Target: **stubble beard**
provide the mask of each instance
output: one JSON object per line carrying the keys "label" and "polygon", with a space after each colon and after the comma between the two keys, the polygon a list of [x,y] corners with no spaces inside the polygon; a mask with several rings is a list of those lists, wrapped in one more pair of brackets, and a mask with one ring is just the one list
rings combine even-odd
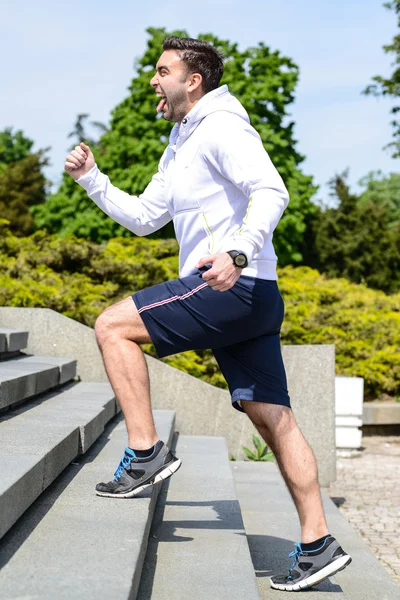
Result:
{"label": "stubble beard", "polygon": [[172,122],[181,122],[184,117],[188,113],[187,100],[185,93],[181,90],[177,90],[179,91],[169,93],[167,98],[168,112],[168,116],[166,116],[165,111],[163,115],[165,120]]}

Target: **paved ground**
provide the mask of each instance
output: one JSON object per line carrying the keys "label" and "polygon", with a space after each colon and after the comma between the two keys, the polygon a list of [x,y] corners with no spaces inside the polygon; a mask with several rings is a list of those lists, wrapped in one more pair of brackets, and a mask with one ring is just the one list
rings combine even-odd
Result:
{"label": "paved ground", "polygon": [[400,524],[400,437],[363,436],[363,450],[354,457],[338,457],[337,468],[337,481],[329,487],[328,492],[348,520],[356,529],[382,564],[387,570],[396,582],[400,585],[400,538],[399,534]]}

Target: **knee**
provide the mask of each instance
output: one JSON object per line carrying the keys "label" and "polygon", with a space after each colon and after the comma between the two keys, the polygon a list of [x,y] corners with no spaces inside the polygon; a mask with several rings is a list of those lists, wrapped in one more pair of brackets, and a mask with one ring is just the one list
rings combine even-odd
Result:
{"label": "knee", "polygon": [[268,426],[272,443],[275,443],[278,439],[280,440],[284,438],[288,435],[292,433],[298,426],[293,413],[291,409],[287,407],[281,407],[280,406],[281,410],[276,412],[274,416],[271,420]]}
{"label": "knee", "polygon": [[265,436],[271,442],[278,437],[282,437],[291,432],[297,425],[294,415],[291,409],[285,406],[256,402],[241,402],[246,413],[256,427],[263,430]]}
{"label": "knee", "polygon": [[130,298],[128,301],[122,301],[104,310],[96,320],[94,329],[98,344],[101,348],[106,344],[114,343],[123,340],[127,340],[138,343],[149,343],[151,340]]}
{"label": "knee", "polygon": [[117,334],[118,326],[118,321],[114,312],[111,306],[104,311],[100,314],[95,323],[94,329],[97,341],[100,346],[101,346],[109,339]]}

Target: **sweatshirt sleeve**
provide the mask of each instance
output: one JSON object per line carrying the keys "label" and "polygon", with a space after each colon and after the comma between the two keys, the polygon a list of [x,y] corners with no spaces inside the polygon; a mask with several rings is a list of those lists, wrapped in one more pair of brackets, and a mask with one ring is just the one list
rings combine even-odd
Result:
{"label": "sweatshirt sleeve", "polygon": [[87,174],[77,180],[78,184],[84,188],[89,196],[101,210],[118,223],[139,236],[145,236],[161,228],[172,219],[166,205],[164,189],[164,177],[160,162],[159,169],[141,196],[130,195],[114,186],[106,175],[100,172],[96,164]]}
{"label": "sweatshirt sleeve", "polygon": [[255,255],[260,252],[273,233],[289,201],[289,197],[286,187],[263,146],[261,139],[256,131],[249,124],[239,125],[232,119],[231,123],[227,120],[223,132],[219,130],[219,135],[214,135],[203,149],[206,160],[224,177],[231,182],[243,193],[248,202],[245,216],[236,233],[230,237],[224,239],[217,251],[222,252],[235,249],[245,253],[250,263]]}

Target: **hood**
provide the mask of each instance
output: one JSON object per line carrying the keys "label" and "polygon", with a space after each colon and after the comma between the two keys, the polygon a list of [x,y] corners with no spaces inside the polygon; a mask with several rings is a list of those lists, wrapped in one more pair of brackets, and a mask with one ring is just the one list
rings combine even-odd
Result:
{"label": "hood", "polygon": [[225,111],[235,114],[249,123],[250,121],[248,114],[237,98],[230,93],[227,85],[224,85],[204,95],[185,117],[180,124],[176,123],[173,128],[170,135],[170,145],[180,147],[184,142],[193,132],[203,119],[210,114],[220,111]]}

